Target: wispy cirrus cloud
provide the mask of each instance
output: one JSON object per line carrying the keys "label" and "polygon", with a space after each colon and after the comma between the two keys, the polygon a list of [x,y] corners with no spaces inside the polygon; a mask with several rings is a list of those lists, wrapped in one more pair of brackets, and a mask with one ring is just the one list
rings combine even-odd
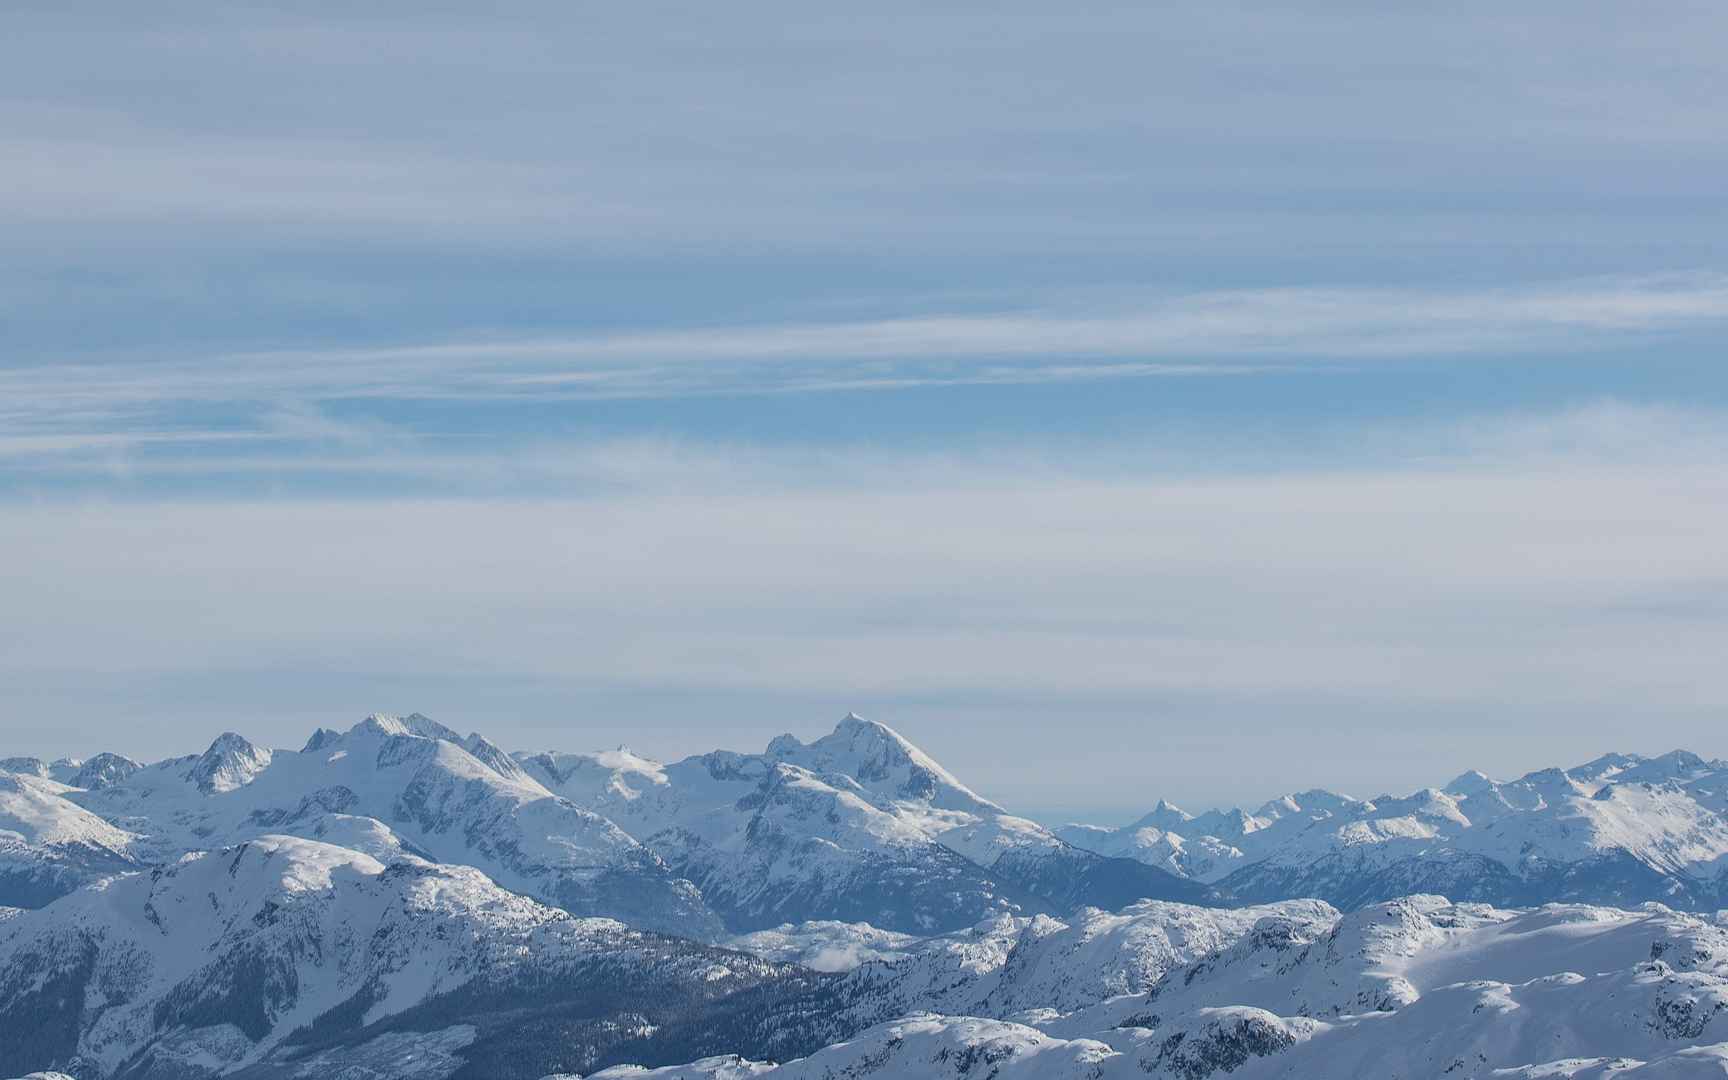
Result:
{"label": "wispy cirrus cloud", "polygon": [[[1447,291],[1356,287],[1211,291],[1152,296],[1135,305],[979,312],[906,318],[592,333],[551,337],[285,350],[182,358],[21,365],[0,369],[0,452],[12,458],[146,442],[196,442],[243,433],[282,444],[348,439],[368,422],[346,420],[338,433],[317,409],[331,402],[545,402],[884,390],[925,386],[1053,383],[1108,379],[1223,376],[1393,363],[1411,357],[1488,361],[1500,355],[1582,354],[1648,339],[1671,340],[1728,323],[1728,276],[1696,274],[1657,278],[1579,280],[1522,288]],[[226,416],[218,428],[185,423],[186,414]]]}

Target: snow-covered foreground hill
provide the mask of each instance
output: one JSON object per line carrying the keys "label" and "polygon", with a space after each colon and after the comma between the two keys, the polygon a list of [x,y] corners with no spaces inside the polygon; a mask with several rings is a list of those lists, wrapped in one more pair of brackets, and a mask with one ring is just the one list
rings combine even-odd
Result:
{"label": "snow-covered foreground hill", "polygon": [[[1317,905],[1266,914],[1227,946],[1171,969],[1145,990],[1074,1010],[1027,1010],[1011,1019],[928,1012],[876,1025],[807,1057],[778,1066],[729,1056],[651,1070],[614,1067],[590,1077],[719,1080],[761,1076],[784,1080],[879,1077],[900,1080],[1110,1080],[1129,1077],[1158,1080],[1320,1080],[1334,1077],[1695,1078],[1728,1076],[1728,931],[1720,924],[1654,907],[1631,911],[1576,905],[1510,912],[1431,897],[1413,897],[1340,916]],[[1090,966],[1076,954],[1076,973]]]}
{"label": "snow-covered foreground hill", "polygon": [[1708,761],[1684,750],[1653,758],[1611,753],[1570,769],[1550,768],[1500,782],[1477,772],[1465,773],[1441,789],[1429,788],[1408,796],[1361,799],[1318,789],[1275,798],[1252,812],[1238,808],[1193,816],[1164,802],[1136,822],[1118,829],[1070,824],[1056,833],[1080,847],[1140,860],[1215,886],[1242,901],[1313,895],[1345,908],[1422,890],[1510,906],[1570,900],[1627,905],[1652,900],[1695,911],[1728,907],[1728,761]]}
{"label": "snow-covered foreground hill", "polygon": [[1013,1079],[1430,1077],[1728,1077],[1728,924],[1651,905],[1636,911],[1568,904],[1515,912],[1420,895],[1344,913],[1313,900],[1234,910],[1147,901],[1113,913],[1087,909],[1066,920],[998,916],[964,932],[915,941],[833,924],[776,931],[780,944],[806,936],[835,945],[852,938],[893,944],[902,954],[831,975],[630,929],[610,920],[580,919],[500,889],[480,874],[380,848],[388,860],[301,838],[267,836],[230,849],[187,856],[165,871],[116,877],[37,910],[0,917],[0,1076],[53,1067],[79,1079],[195,1077],[525,1080],[543,1075],[600,1077]]}
{"label": "snow-covered foreground hill", "polygon": [[474,869],[433,864],[402,853],[388,863],[349,848],[286,836],[265,836],[233,847],[185,856],[166,869],[110,879],[42,908],[0,920],[0,1076],[53,1066],[81,1078],[322,1077],[328,1074],[383,1077],[532,1076],[553,1068],[635,1059],[665,1060],[696,1046],[714,1050],[795,1042],[795,1022],[779,1023],[773,1040],[758,1035],[768,1000],[808,993],[811,978],[799,968],[636,930],[607,919],[581,919],[500,888]]}

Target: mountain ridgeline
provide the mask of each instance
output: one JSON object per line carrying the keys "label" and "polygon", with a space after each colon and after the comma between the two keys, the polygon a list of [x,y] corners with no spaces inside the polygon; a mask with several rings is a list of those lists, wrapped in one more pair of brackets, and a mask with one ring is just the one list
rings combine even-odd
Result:
{"label": "mountain ridgeline", "polygon": [[[1727,973],[1681,949],[1716,949],[1720,932],[1678,913],[1728,907],[1728,764],[1679,751],[1654,758],[1615,754],[1502,782],[1471,772],[1438,789],[1364,799],[1311,789],[1257,807],[1191,815],[1164,802],[1123,828],[1040,825],[986,799],[889,727],[851,716],[814,742],[781,735],[756,755],[721,750],[666,764],[627,751],[514,753],[416,714],[316,731],[299,750],[267,748],[225,732],[202,753],[144,764],[107,752],[85,760],[0,759],[0,1077],[54,1068],[80,1080],[311,1076],[539,1078],[644,1064],[717,1080],[775,1072],[775,1060],[827,1061],[833,1075],[965,1077],[981,1062],[1064,1075],[1207,1076],[1282,1055],[1357,1053],[1347,1014],[1415,1009],[1439,969],[1412,967],[1390,980],[1385,924],[1398,923],[1404,957],[1457,934],[1492,945],[1518,909],[1564,901],[1572,915],[1529,924],[1530,941],[1571,942],[1600,924],[1626,928],[1603,962],[1659,959],[1667,972],[1599,983],[1600,993],[1647,1003],[1654,1026],[1695,1042],[1728,1018]],[[1554,972],[1535,962],[1474,973],[1509,983]]]}

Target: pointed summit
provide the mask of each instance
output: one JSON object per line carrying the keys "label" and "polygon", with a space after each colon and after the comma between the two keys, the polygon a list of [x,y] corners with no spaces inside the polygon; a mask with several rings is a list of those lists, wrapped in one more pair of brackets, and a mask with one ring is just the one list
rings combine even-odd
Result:
{"label": "pointed summit", "polygon": [[473,731],[461,745],[473,756],[502,776],[513,780],[530,781],[530,776],[514,758],[479,733]]}
{"label": "pointed summit", "polygon": [[1163,799],[1160,799],[1154,809],[1127,827],[1131,831],[1150,827],[1166,832],[1175,831],[1180,833],[1183,826],[1193,821],[1194,817]]}
{"label": "pointed summit", "polygon": [[393,714],[375,713],[370,715],[350,729],[349,734],[366,734],[390,736],[406,736],[445,740],[459,745],[464,741],[457,732],[417,712],[402,718]]}
{"label": "pointed summit", "polygon": [[886,724],[865,719],[850,711],[829,734],[806,745],[788,734],[775,738],[768,746],[766,757],[794,764],[818,774],[840,773],[854,778],[867,789],[889,799],[921,802],[933,808],[978,813],[1003,813],[1003,809],[969,789],[932,758]]}
{"label": "pointed summit", "polygon": [[319,727],[312,734],[302,749],[301,753],[309,753],[323,748],[341,737],[341,733],[329,728]]}
{"label": "pointed summit", "polygon": [[269,749],[258,747],[236,733],[226,732],[216,738],[211,745],[197,761],[187,775],[204,794],[220,794],[243,787],[269,766],[273,755]]}
{"label": "pointed summit", "polygon": [[1472,769],[1461,774],[1446,785],[1443,791],[1450,795],[1467,797],[1490,789],[1494,782],[1484,773],[1478,770]]}

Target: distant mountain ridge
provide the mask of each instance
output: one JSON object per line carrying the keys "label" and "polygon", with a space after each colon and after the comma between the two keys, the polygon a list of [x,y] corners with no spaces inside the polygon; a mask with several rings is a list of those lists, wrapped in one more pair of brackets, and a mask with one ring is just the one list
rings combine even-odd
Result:
{"label": "distant mountain ridge", "polygon": [[1478,771],[1466,772],[1442,788],[1427,788],[1407,796],[1360,799],[1318,789],[1273,798],[1252,812],[1239,808],[1193,816],[1163,801],[1140,819],[1117,830],[1070,824],[1054,831],[1078,847],[1142,861],[1212,885],[1240,900],[1257,902],[1298,896],[1321,898],[1344,909],[1419,891],[1509,906],[1571,900],[1623,905],[1654,901],[1693,911],[1728,907],[1728,763],[1679,750],[1662,755],[1607,754],[1570,769],[1547,768],[1499,782]]}
{"label": "distant mountain ridge", "polygon": [[990,913],[1061,914],[1086,905],[1112,909],[1147,898],[1206,904],[1316,897],[1345,909],[1421,890],[1509,906],[1564,900],[1621,905],[1655,900],[1690,911],[1728,906],[1728,764],[1681,750],[1656,757],[1609,753],[1570,769],[1542,769],[1505,782],[1469,771],[1442,787],[1363,800],[1318,788],[1196,817],[1164,801],[1129,826],[1043,826],[979,794],[892,728],[848,714],[830,733],[808,743],[782,734],[758,754],[716,751],[667,764],[622,749],[595,753],[508,753],[476,732],[465,736],[422,715],[376,714],[343,731],[320,728],[299,751],[261,748],[236,733],[221,734],[203,753],[145,765],[111,753],[51,762],[30,758],[0,759],[0,904],[36,906],[99,877],[272,831],[318,838],[330,829],[328,814],[375,819],[405,848],[437,860],[475,866],[506,886],[582,915],[604,915],[705,940],[808,921],[868,922],[887,931],[925,934],[965,928]]}
{"label": "distant mountain ridge", "polygon": [[299,751],[261,747],[234,732],[221,733],[204,752],[145,765],[108,753],[81,762],[8,759],[0,806],[30,802],[31,827],[0,834],[0,903],[34,907],[109,873],[164,863],[180,855],[277,833],[317,839],[354,830],[340,819],[370,819],[387,838],[375,841],[437,861],[476,867],[506,887],[580,915],[617,917],[634,925],[712,942],[733,933],[813,920],[871,921],[887,929],[926,934],[967,927],[989,913],[1064,912],[1083,904],[1113,907],[1147,897],[1215,904],[1215,890],[1138,861],[1085,851],[982,797],[889,727],[849,715],[828,735],[807,744],[785,734],[759,755],[718,751],[666,765],[622,751],[593,754],[509,754],[476,732],[465,736],[425,716],[374,714],[344,731],[319,728]]}
{"label": "distant mountain ridge", "polygon": [[964,928],[989,912],[1067,911],[1084,904],[1113,908],[1145,897],[1219,903],[1216,891],[1153,866],[1076,848],[1033,821],[1016,817],[973,791],[891,727],[848,714],[831,733],[807,744],[788,734],[773,739],[761,755],[717,751],[666,765],[622,749],[602,754],[516,754],[516,761],[547,788],[606,815],[698,885],[731,929],[745,931],[810,920],[868,921],[887,930],[928,933]]}

